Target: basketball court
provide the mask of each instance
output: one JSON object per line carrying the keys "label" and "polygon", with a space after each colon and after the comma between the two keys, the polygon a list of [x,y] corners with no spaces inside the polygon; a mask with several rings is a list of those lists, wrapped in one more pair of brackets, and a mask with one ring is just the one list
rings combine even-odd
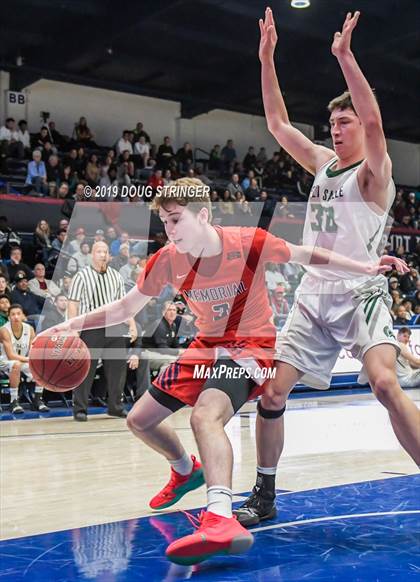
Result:
{"label": "basketball court", "polygon": [[[89,422],[81,426],[69,416],[2,422],[2,497],[0,554],[3,581],[60,581],[87,580],[127,582],[133,580],[178,580],[189,579],[222,581],[361,580],[417,580],[420,572],[420,478],[416,466],[398,445],[384,410],[368,393],[360,391],[354,395],[298,395],[291,400],[286,418],[286,448],[279,467],[277,483],[277,518],[264,522],[252,529],[256,541],[249,552],[241,556],[217,557],[193,567],[182,567],[169,563],[164,556],[165,547],[174,539],[191,532],[191,525],[181,509],[196,515],[205,503],[205,488],[190,493],[171,511],[159,513],[148,510],[148,500],[167,479],[167,465],[127,430],[124,421],[100,414],[90,415]],[[255,479],[255,403],[249,403],[230,422],[228,430],[235,454],[233,489],[237,506],[248,493]],[[177,413],[170,421],[189,450],[197,452],[189,424],[189,409]],[[420,391],[411,390],[410,397],[420,405]]]}

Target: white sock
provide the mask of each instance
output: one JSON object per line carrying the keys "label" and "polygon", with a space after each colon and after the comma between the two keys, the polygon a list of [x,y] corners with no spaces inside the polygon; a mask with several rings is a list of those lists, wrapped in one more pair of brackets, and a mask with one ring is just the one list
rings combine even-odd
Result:
{"label": "white sock", "polygon": [[266,475],[276,475],[277,467],[278,466],[270,467],[263,467],[257,466],[257,472]]}
{"label": "white sock", "polygon": [[207,510],[218,515],[228,518],[232,518],[232,490],[226,487],[222,486],[213,486],[207,489]]}
{"label": "white sock", "polygon": [[18,399],[18,388],[11,388],[9,389],[10,393],[10,401],[13,402],[13,401]]}
{"label": "white sock", "polygon": [[183,475],[187,475],[192,472],[193,466],[193,462],[190,456],[185,452],[184,452],[183,456],[178,459],[169,461],[172,467],[178,474]]}
{"label": "white sock", "polygon": [[43,390],[43,387],[39,386],[35,386],[35,394],[42,394]]}

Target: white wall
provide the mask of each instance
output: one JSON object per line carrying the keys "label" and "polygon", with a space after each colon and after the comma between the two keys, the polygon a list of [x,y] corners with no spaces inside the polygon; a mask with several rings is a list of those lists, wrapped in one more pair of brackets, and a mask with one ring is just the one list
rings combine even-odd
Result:
{"label": "white wall", "polygon": [[0,70],[0,124],[3,125],[3,120],[6,115],[6,92],[9,88],[10,79],[10,75],[8,72]]}
{"label": "white wall", "polygon": [[[209,113],[198,116],[192,120],[180,118],[181,107],[179,102],[157,99],[42,79],[28,87],[29,95],[29,113],[28,117],[30,130],[35,132],[40,124],[40,111],[49,111],[60,132],[70,136],[75,123],[82,114],[87,117],[89,126],[95,134],[99,144],[111,145],[120,137],[122,129],[134,127],[137,121],[142,121],[153,142],[159,145],[163,140],[163,136],[168,135],[174,140],[174,146],[179,147],[186,141],[192,142],[193,147],[201,147],[208,151],[217,143],[223,146],[228,138],[233,138],[239,157],[244,156],[249,146],[253,145],[257,148],[265,146],[270,155],[279,146],[267,131],[265,118],[222,110],[214,110]],[[299,128],[312,138],[312,126],[300,124]]]}
{"label": "white wall", "polygon": [[175,135],[175,120],[180,114],[180,104],[176,102],[151,98],[135,95],[42,79],[27,88],[30,92],[28,121],[30,130],[35,132],[40,124],[40,111],[48,111],[55,122],[58,130],[67,135],[71,135],[76,121],[83,115],[87,117],[89,127],[94,133],[99,144],[112,145],[120,137],[123,129],[133,129],[137,121],[142,121],[147,131],[160,140],[165,135]]}
{"label": "white wall", "polygon": [[[195,147],[201,147],[208,152],[216,142],[223,146],[228,138],[233,138],[239,158],[243,157],[251,144],[256,148],[265,146],[269,155],[278,148],[277,143],[268,132],[264,117],[244,114],[217,109],[192,119],[180,119],[181,107],[179,102],[152,98],[42,79],[28,87],[29,94],[29,112],[28,116],[30,131],[36,131],[40,124],[40,111],[49,111],[56,122],[58,130],[67,135],[71,135],[75,123],[82,114],[87,117],[89,125],[96,135],[99,144],[112,145],[120,136],[123,128],[133,128],[137,121],[142,121],[153,142],[159,145],[166,134],[174,140],[174,147],[179,147],[187,140]],[[397,182],[412,185],[420,185],[420,144],[412,144],[388,139],[388,145],[394,168],[394,175]],[[313,129],[310,125],[296,124],[308,137],[313,138]],[[0,73],[0,84],[7,81]]]}
{"label": "white wall", "polygon": [[388,150],[393,163],[393,171],[394,177],[397,183],[405,184],[415,186],[420,185],[420,144],[416,144],[394,140],[387,140]]}

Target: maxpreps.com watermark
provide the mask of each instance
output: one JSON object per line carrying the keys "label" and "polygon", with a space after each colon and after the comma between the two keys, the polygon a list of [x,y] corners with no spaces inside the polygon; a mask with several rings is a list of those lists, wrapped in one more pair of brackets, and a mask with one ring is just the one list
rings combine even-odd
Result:
{"label": "maxpreps.com watermark", "polygon": [[216,368],[213,368],[204,364],[194,364],[193,378],[200,379],[238,379],[242,378],[258,380],[263,380],[274,379],[276,375],[276,367],[258,367],[254,368],[250,367],[232,367],[225,364],[222,364]]}
{"label": "maxpreps.com watermark", "polygon": [[171,195],[172,198],[196,198],[208,196],[210,192],[209,186],[205,185],[170,185],[159,186],[155,189],[148,185],[125,185],[121,186],[117,185],[103,186],[98,185],[94,187],[87,185],[84,188],[84,199],[123,199],[127,198],[146,199],[150,199],[167,195]]}

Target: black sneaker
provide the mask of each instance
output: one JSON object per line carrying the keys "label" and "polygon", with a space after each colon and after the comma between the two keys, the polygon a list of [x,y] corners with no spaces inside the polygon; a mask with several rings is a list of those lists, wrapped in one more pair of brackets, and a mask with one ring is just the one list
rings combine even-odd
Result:
{"label": "black sneaker", "polygon": [[35,411],[42,412],[49,412],[50,408],[45,405],[42,398],[39,394],[35,394],[31,405],[31,409]]}
{"label": "black sneaker", "polygon": [[14,399],[10,404],[10,410],[12,414],[23,414],[24,412],[24,410],[17,399]]}
{"label": "black sneaker", "polygon": [[239,508],[233,511],[233,513],[237,518],[240,524],[245,527],[248,527],[256,525],[261,521],[274,518],[277,514],[275,503],[275,495],[270,494],[266,491],[262,491],[255,486],[251,495]]}
{"label": "black sneaker", "polygon": [[85,412],[81,411],[76,413],[75,413],[73,418],[74,418],[75,421],[84,422],[88,420],[87,418],[87,414]]}

